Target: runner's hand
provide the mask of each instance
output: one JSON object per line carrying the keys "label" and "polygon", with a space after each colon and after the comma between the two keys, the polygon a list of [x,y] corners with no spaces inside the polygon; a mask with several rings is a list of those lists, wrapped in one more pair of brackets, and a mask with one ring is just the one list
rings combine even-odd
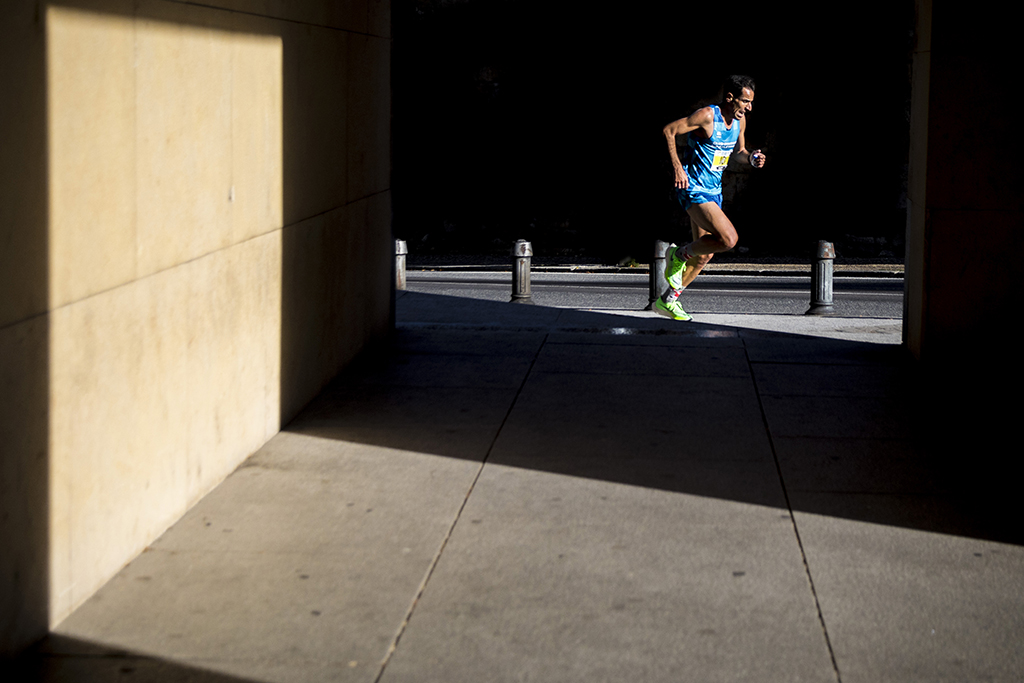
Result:
{"label": "runner's hand", "polygon": [[689,184],[689,180],[687,175],[684,170],[680,167],[675,169],[675,182],[674,184],[677,189],[687,189]]}
{"label": "runner's hand", "polygon": [[766,156],[759,150],[753,150],[750,154],[750,162],[753,167],[758,168],[762,168],[765,164],[766,160]]}

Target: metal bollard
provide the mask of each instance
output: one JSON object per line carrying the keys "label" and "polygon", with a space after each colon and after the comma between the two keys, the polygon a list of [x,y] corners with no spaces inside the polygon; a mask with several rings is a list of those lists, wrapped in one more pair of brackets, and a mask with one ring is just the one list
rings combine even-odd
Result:
{"label": "metal bollard", "polygon": [[812,268],[811,299],[810,308],[806,311],[805,315],[828,315],[832,313],[833,293],[833,260],[835,256],[835,251],[832,243],[825,241],[819,241],[815,258]]}
{"label": "metal bollard", "polygon": [[654,255],[649,272],[649,302],[644,310],[653,310],[653,303],[664,294],[668,287],[667,281],[665,277],[666,261],[666,253],[671,244],[660,240],[655,240]]}
{"label": "metal bollard", "polygon": [[402,240],[395,239],[395,286],[396,290],[406,290],[406,260],[408,252],[406,242]]}
{"label": "metal bollard", "polygon": [[530,285],[530,270],[532,254],[532,246],[530,242],[520,239],[515,244],[512,249],[513,262],[512,279],[512,296],[510,302],[515,303],[533,304]]}

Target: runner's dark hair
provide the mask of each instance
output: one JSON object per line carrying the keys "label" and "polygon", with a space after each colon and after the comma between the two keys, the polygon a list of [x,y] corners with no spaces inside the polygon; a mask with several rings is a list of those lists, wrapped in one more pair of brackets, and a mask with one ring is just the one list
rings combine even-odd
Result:
{"label": "runner's dark hair", "polygon": [[755,91],[755,86],[754,81],[751,77],[742,75],[731,75],[725,81],[723,85],[723,99],[728,93],[732,93],[735,98],[740,98],[743,88],[749,88],[752,92]]}

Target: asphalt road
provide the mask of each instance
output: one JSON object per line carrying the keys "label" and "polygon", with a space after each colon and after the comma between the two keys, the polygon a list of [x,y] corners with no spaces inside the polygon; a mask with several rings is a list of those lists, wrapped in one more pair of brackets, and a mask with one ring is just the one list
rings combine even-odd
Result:
{"label": "asphalt road", "polygon": [[[810,276],[743,276],[720,274],[703,274],[684,293],[683,306],[690,313],[723,313],[785,315],[803,314],[808,309],[810,298]],[[608,310],[640,310],[648,305],[648,276],[644,273],[533,273],[531,279],[532,297],[537,305]],[[834,277],[834,313],[839,316],[895,319],[902,318],[903,282],[899,277]],[[486,272],[408,271],[407,276],[408,290],[418,292],[508,302],[511,292],[511,273]]]}

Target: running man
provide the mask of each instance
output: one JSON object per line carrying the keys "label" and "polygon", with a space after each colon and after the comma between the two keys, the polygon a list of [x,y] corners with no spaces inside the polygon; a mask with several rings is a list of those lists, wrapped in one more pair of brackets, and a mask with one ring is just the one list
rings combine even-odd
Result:
{"label": "running man", "polygon": [[[693,241],[681,247],[672,245],[666,253],[666,278],[670,288],[654,303],[654,310],[673,319],[687,321],[692,320],[677,301],[680,295],[699,273],[715,253],[733,249],[738,239],[736,229],[722,210],[721,186],[722,174],[731,158],[758,168],[765,166],[766,157],[758,150],[747,152],[744,135],[747,114],[752,108],[755,84],[751,77],[734,75],[729,77],[723,85],[723,103],[699,109],[686,118],[669,123],[663,130],[674,169],[677,197],[691,219]],[[677,153],[676,140],[677,135],[687,135],[687,145],[681,162]]]}

